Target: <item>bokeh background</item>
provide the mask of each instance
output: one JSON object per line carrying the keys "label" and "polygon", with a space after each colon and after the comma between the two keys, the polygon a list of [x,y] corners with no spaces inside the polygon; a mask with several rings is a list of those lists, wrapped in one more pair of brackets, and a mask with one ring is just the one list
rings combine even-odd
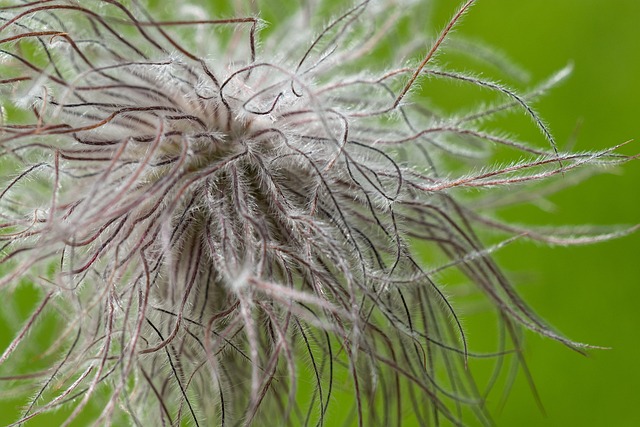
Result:
{"label": "bokeh background", "polygon": [[[638,360],[640,347],[640,233],[625,238],[593,246],[564,248],[549,248],[531,244],[516,244],[496,256],[512,278],[522,278],[519,290],[540,315],[572,339],[612,349],[590,351],[586,358],[554,342],[528,335],[524,350],[547,415],[540,412],[522,375],[518,378],[503,410],[495,416],[497,426],[598,426],[631,427],[640,425],[640,367]],[[482,40],[500,50],[530,73],[533,81],[539,81],[571,61],[575,70],[569,79],[533,105],[549,124],[560,145],[568,141],[579,126],[575,149],[597,150],[640,137],[640,33],[640,3],[636,0],[537,0],[533,1],[479,0],[457,31],[461,35]],[[547,198],[553,205],[533,206],[510,210],[505,216],[514,221],[535,224],[634,224],[640,222],[640,163],[636,161],[614,171],[596,176]],[[433,24],[442,26],[457,7],[455,1],[441,0],[434,3]],[[622,149],[625,154],[640,153],[640,140]],[[520,127],[522,138],[537,138],[536,129]],[[482,339],[476,332],[471,339]]]}
{"label": "bokeh background", "polygon": [[[496,255],[501,265],[518,286],[518,290],[540,315],[571,339],[612,349],[590,351],[586,358],[557,343],[527,334],[525,353],[546,413],[539,409],[523,375],[518,376],[505,405],[494,413],[497,426],[597,426],[632,427],[640,425],[640,364],[640,233],[624,238],[591,246],[566,248],[516,242]],[[640,29],[640,2],[636,0],[479,0],[455,32],[458,36],[481,41],[498,49],[529,73],[532,83],[539,82],[572,61],[575,70],[568,80],[534,104],[536,109],[549,124],[561,147],[574,139],[576,150],[599,150],[640,136]],[[506,210],[500,214],[506,219],[525,224],[596,225],[640,223],[640,160],[614,170],[610,170],[532,204]],[[443,27],[459,5],[459,1],[433,0],[426,28],[434,35]],[[425,95],[445,100],[443,109],[465,105],[470,95],[449,86],[424,84]],[[521,140],[541,141],[534,125],[522,126],[522,117],[510,117],[499,123],[507,130],[516,130]],[[483,68],[455,56],[438,57],[441,65],[473,70]],[[2,402],[0,406],[0,425],[6,425],[16,417],[15,402]],[[482,324],[467,322],[471,344],[482,341],[485,333]],[[11,340],[9,326],[0,315],[0,349],[4,349]],[[621,149],[621,153],[634,154],[640,152],[640,140]],[[60,418],[54,417],[27,425],[55,426]],[[494,411],[499,402],[489,402]]]}

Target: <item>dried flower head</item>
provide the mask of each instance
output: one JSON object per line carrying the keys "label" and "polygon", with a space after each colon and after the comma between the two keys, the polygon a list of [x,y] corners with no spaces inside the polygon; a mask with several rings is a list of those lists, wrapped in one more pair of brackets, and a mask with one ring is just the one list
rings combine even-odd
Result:
{"label": "dried flower head", "polygon": [[[560,153],[546,126],[527,103],[567,75],[566,69],[522,96],[495,82],[438,68],[433,59],[473,0],[467,0],[434,41],[393,46],[392,68],[368,67],[371,58],[403,39],[395,30],[424,5],[405,1],[363,1],[338,13],[321,28],[316,13],[328,4],[308,1],[294,13],[285,12],[258,45],[262,11],[212,20],[201,7],[179,6],[168,20],[154,17],[137,1],[102,0],[13,2],[0,9],[0,86],[6,115],[0,127],[2,174],[0,193],[1,287],[9,292],[28,282],[40,289],[41,301],[0,357],[4,381],[16,380],[8,395],[32,394],[14,426],[64,406],[70,407],[65,426],[89,409],[93,400],[105,401],[93,420],[94,424],[177,425],[327,425],[346,389],[352,398],[351,418],[361,425],[401,425],[408,413],[423,426],[447,420],[458,426],[470,419],[491,423],[484,401],[494,382],[478,385],[467,366],[469,358],[491,357],[498,372],[505,358],[519,358],[521,328],[527,328],[579,350],[581,346],[557,334],[525,305],[491,257],[491,252],[520,237],[556,244],[584,243],[612,237],[545,233],[499,222],[487,214],[492,199],[466,195],[467,188],[494,195],[507,185],[514,201],[532,191],[526,184],[566,174],[579,166],[625,162],[610,150],[594,153]],[[493,354],[469,351],[463,326],[436,278],[442,271],[457,270],[492,303],[504,335]],[[502,101],[457,116],[439,114],[434,106],[412,100],[412,93],[428,76],[475,86],[502,96]],[[539,148],[481,128],[483,121],[510,110],[521,110],[541,131],[548,146]],[[43,326],[36,321],[49,313],[57,334],[37,355],[44,368],[29,372],[30,335]],[[506,166],[487,167],[491,145],[513,150],[521,160]],[[472,55],[493,57],[491,51],[459,46]],[[485,245],[479,235],[503,236],[501,243]],[[431,263],[416,256],[416,244],[434,258]]]}

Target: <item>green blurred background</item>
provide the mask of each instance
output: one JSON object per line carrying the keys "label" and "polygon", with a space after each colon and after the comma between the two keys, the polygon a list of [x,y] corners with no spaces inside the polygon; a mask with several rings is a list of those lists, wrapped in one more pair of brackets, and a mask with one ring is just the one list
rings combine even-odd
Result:
{"label": "green blurred background", "polygon": [[[586,247],[552,248],[526,243],[514,245],[496,255],[501,265],[514,277],[523,278],[519,291],[541,316],[572,339],[613,349],[590,351],[589,357],[584,357],[554,342],[528,335],[525,353],[547,413],[543,415],[536,406],[524,378],[520,375],[504,409],[494,417],[498,426],[596,426],[631,427],[640,425],[640,364],[640,233],[622,239]],[[570,138],[578,122],[582,122],[575,150],[596,150],[640,137],[640,2],[636,0],[528,0],[479,0],[457,31],[459,35],[479,39],[502,50],[506,55],[531,73],[533,82],[540,81],[570,61],[574,63],[574,72],[568,80],[533,105],[549,124],[560,145]],[[505,216],[514,221],[535,224],[632,224],[640,222],[640,162],[634,161],[611,173],[602,174],[548,198],[555,206],[548,212],[534,207],[509,210]],[[435,1],[433,24],[441,28],[456,8],[456,1]],[[625,154],[640,153],[640,140],[622,149]],[[536,128],[529,127],[528,133],[518,132],[524,138],[539,139]],[[476,332],[470,339],[482,339]]]}
{"label": "green blurred background", "polygon": [[[494,416],[498,426],[595,426],[634,427],[640,425],[640,369],[639,364],[640,342],[640,233],[625,238],[587,247],[551,248],[524,242],[515,243],[497,255],[499,262],[518,285],[519,291],[537,312],[571,339],[613,349],[591,351],[589,357],[584,357],[554,342],[527,335],[525,353],[547,414],[541,414],[523,376],[519,376],[504,408]],[[539,82],[572,61],[575,72],[566,82],[535,103],[536,109],[549,124],[560,146],[566,143],[581,122],[575,150],[597,150],[639,137],[640,67],[640,0],[479,0],[455,32],[469,39],[478,39],[498,48],[531,74],[532,83]],[[541,224],[634,224],[640,222],[640,162],[636,161],[548,197],[550,203],[543,206],[524,206],[507,210],[503,217],[520,223]],[[428,28],[442,28],[459,5],[459,1],[434,0]],[[541,140],[535,126],[522,126],[516,117],[513,124],[522,140]],[[12,403],[0,403],[0,426],[15,418],[16,412]],[[483,340],[483,327],[470,325],[470,343]],[[5,325],[0,325],[0,348],[4,349],[11,339]],[[621,153],[632,154],[640,152],[640,141],[622,148]],[[446,96],[451,89],[434,85],[432,96]],[[30,425],[55,425],[55,418]],[[467,101],[456,98],[451,106]],[[444,66],[449,58],[445,56],[439,60]]]}

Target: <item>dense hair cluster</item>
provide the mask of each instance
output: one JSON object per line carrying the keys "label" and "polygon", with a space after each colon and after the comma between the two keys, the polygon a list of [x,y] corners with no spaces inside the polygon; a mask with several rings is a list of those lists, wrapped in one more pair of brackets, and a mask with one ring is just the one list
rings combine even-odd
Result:
{"label": "dense hair cluster", "polygon": [[[89,409],[93,400],[105,401],[93,419],[96,424],[175,425],[326,425],[342,413],[363,425],[400,425],[409,416],[421,425],[464,424],[467,416],[490,424],[484,401],[494,381],[479,385],[466,365],[471,357],[493,358],[498,373],[505,357],[517,360],[522,326],[577,348],[552,330],[523,303],[491,257],[491,252],[519,236],[556,243],[582,243],[612,236],[549,235],[498,222],[482,212],[480,198],[465,199],[464,190],[506,186],[526,193],[526,183],[564,174],[581,165],[626,161],[612,153],[559,153],[548,130],[523,97],[496,83],[432,66],[434,56],[472,0],[467,1],[430,46],[396,48],[395,64],[419,54],[417,62],[381,71],[362,67],[403,18],[422,6],[396,1],[364,1],[338,13],[323,28],[316,25],[317,2],[311,1],[273,26],[259,45],[260,10],[234,18],[212,19],[194,5],[171,12],[173,20],[154,18],[139,2],[48,0],[0,7],[0,86],[6,117],[0,125],[2,185],[0,189],[1,287],[10,290],[27,281],[41,289],[41,301],[0,358],[4,383],[18,396],[26,391],[31,397],[15,425],[66,405],[69,409],[66,425]],[[459,270],[493,305],[504,336],[493,354],[471,352],[457,314],[435,279],[443,270]],[[424,76],[463,82],[501,95],[504,101],[456,116],[442,116],[430,106],[407,102]],[[547,148],[537,148],[479,128],[483,119],[517,108],[530,117],[547,141]],[[56,337],[40,357],[49,367],[32,373],[24,366],[38,317],[56,312]],[[524,160],[498,168],[461,169],[462,159],[487,157],[489,145],[506,146]],[[484,246],[476,232],[491,230],[504,237],[501,243]],[[564,70],[527,94],[535,97],[565,76]],[[416,243],[439,262],[433,265],[416,256]],[[352,410],[337,409],[345,395]]]}

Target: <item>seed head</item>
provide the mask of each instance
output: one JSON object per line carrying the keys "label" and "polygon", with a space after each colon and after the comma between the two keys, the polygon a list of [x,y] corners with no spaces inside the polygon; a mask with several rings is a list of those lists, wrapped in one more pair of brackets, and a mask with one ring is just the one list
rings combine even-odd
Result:
{"label": "seed head", "polygon": [[[468,188],[494,195],[507,185],[515,201],[532,190],[527,184],[564,175],[579,166],[625,162],[611,150],[595,153],[563,153],[528,102],[565,77],[565,69],[524,96],[492,81],[436,67],[434,59],[473,0],[468,0],[429,46],[395,46],[390,69],[363,68],[397,37],[399,22],[424,7],[416,2],[364,1],[334,14],[328,25],[317,26],[315,1],[273,25],[259,46],[260,12],[213,20],[197,7],[177,7],[169,20],[152,16],[139,2],[50,0],[37,2],[15,2],[0,9],[1,88],[6,114],[0,129],[3,180],[0,194],[3,288],[13,290],[27,281],[40,289],[41,302],[0,358],[5,378],[19,381],[32,397],[14,425],[69,404],[66,427],[96,400],[105,400],[94,420],[95,424],[178,425],[332,425],[345,388],[353,397],[352,417],[361,425],[401,425],[409,410],[422,426],[445,420],[463,425],[471,407],[474,419],[491,423],[484,401],[490,386],[476,383],[467,366],[469,358],[492,357],[499,369],[504,358],[518,357],[523,326],[579,350],[581,346],[554,332],[525,305],[491,257],[493,251],[521,237],[557,244],[584,243],[614,236],[553,235],[502,223],[486,215],[492,199],[467,196]],[[443,270],[457,270],[494,308],[505,335],[494,354],[480,354],[470,351],[461,321],[437,279]],[[413,98],[427,76],[459,82],[501,95],[501,101],[465,114],[445,115]],[[539,127],[547,145],[542,149],[481,128],[481,123],[511,109],[524,112]],[[29,334],[38,329],[37,318],[54,312],[57,336],[38,356],[47,366],[35,372],[28,370]],[[487,167],[488,148],[494,144],[515,151],[522,160],[502,167]],[[481,236],[502,236],[501,243],[486,246]],[[460,43],[464,51],[500,58]],[[419,258],[417,245],[434,259]]]}

